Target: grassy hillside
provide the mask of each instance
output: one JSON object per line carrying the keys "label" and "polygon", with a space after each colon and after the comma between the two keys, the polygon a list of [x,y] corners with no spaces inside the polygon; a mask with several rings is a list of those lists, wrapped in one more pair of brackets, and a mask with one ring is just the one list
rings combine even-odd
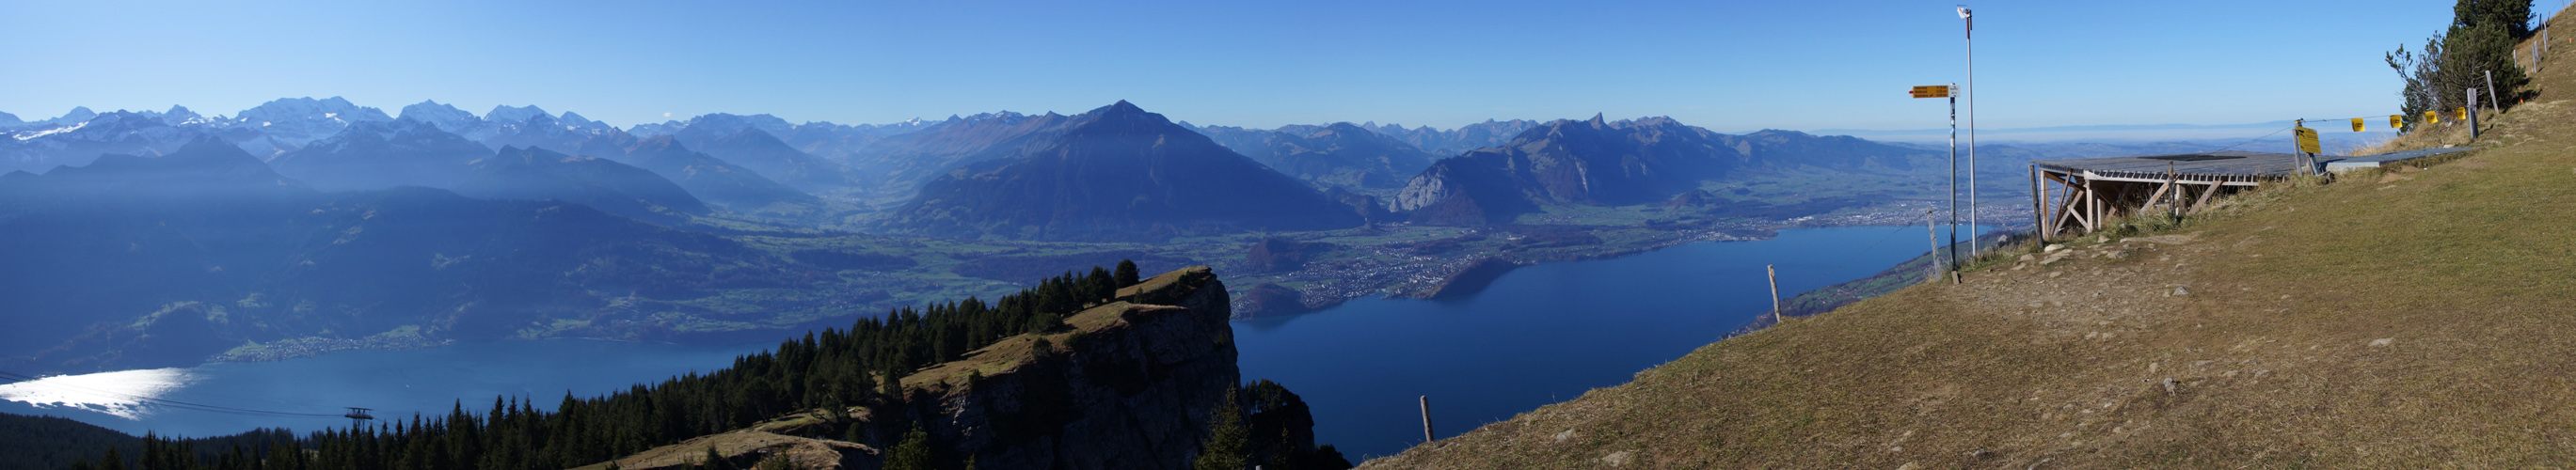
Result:
{"label": "grassy hillside", "polygon": [[[2053,264],[2008,263],[1968,276],[1965,284],[1927,284],[1709,346],[1615,386],[1364,465],[1369,468],[1786,467],[1934,468],[2145,467],[2372,468],[2455,466],[2565,466],[2576,461],[2576,360],[2576,242],[2576,103],[2559,90],[2501,116],[2469,156],[2429,167],[2349,174],[2335,184],[2276,188],[2228,202],[2232,207],[2159,236],[2074,242],[2075,254]],[[2536,84],[2568,91],[2576,78],[2560,65],[2542,70]],[[2399,145],[2463,144],[2463,134],[2442,142],[2400,141]],[[2575,59],[2562,43],[2549,60]]]}

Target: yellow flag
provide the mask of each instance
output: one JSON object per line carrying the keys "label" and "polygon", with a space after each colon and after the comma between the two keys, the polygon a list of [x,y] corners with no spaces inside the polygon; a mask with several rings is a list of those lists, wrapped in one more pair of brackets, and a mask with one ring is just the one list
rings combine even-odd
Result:
{"label": "yellow flag", "polygon": [[2429,110],[2425,112],[2425,119],[2428,124],[2437,123],[2441,122],[2438,112]]}
{"label": "yellow flag", "polygon": [[2363,118],[2353,118],[2349,121],[2354,132],[2359,132],[2363,131],[2365,126]]}
{"label": "yellow flag", "polygon": [[2459,108],[2455,108],[2456,119],[2461,120],[2465,120],[2469,119],[2469,108],[2461,107]]}
{"label": "yellow flag", "polygon": [[2396,129],[2403,128],[2402,115],[2389,115],[2389,128]]}
{"label": "yellow flag", "polygon": [[2293,128],[2298,151],[2309,153],[2322,153],[2318,138],[2318,134],[2316,130],[2302,127]]}

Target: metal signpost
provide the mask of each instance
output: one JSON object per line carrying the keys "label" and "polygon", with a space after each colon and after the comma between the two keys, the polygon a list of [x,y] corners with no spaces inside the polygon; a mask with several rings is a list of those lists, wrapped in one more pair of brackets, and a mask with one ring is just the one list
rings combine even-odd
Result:
{"label": "metal signpost", "polygon": [[1963,37],[1966,43],[1967,80],[1969,96],[1968,220],[1971,238],[1970,251],[1971,259],[1975,259],[1979,252],[1979,245],[1974,241],[1982,233],[1978,228],[1977,193],[1975,172],[1977,167],[1975,121],[1974,116],[1973,43],[1973,25],[1972,10],[1962,5],[1957,5],[1957,14],[1963,21]]}
{"label": "metal signpost", "polygon": [[1950,106],[1950,124],[1951,130],[1949,159],[1950,165],[1950,183],[1949,223],[1951,231],[1948,261],[1942,264],[1945,270],[1955,268],[1957,256],[1955,252],[1958,197],[1957,190],[1957,99],[1952,95],[1956,85],[1917,86],[1912,88],[1911,95],[1915,98],[1948,98]]}

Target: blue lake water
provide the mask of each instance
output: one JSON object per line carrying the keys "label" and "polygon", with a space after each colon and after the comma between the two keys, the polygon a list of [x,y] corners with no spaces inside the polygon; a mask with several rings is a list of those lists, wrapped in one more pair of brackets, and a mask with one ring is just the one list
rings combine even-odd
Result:
{"label": "blue lake water", "polygon": [[[1745,324],[1770,307],[1763,265],[1778,265],[1783,296],[1870,275],[1921,253],[1926,246],[1920,227],[1860,227],[1785,230],[1772,240],[1689,244],[1613,259],[1549,263],[1508,272],[1479,295],[1439,301],[1363,299],[1312,314],[1234,323],[1244,378],[1276,380],[1305,397],[1316,415],[1318,442],[1334,444],[1355,459],[1393,453],[1420,441],[1416,396],[1429,395],[1439,434],[1446,437],[1596,388],[1624,383],[1635,372],[1672,360]],[[491,342],[420,350],[349,351],[291,360],[68,376],[0,386],[0,412],[63,416],[135,434],[210,436],[275,426],[304,431],[347,424],[340,407],[370,407],[380,419],[445,414],[460,400],[469,411],[489,410],[494,396],[522,396],[549,410],[567,394],[591,396],[730,365],[733,358],[775,345],[696,346],[579,340]],[[308,417],[190,410],[135,404],[138,396],[245,410],[316,414]]]}
{"label": "blue lake water", "polygon": [[[569,339],[565,340],[505,341],[426,349],[347,351],[273,362],[207,364],[198,367],[117,372],[48,378],[44,381],[0,385],[0,404],[0,412],[62,416],[138,435],[145,432],[196,437],[236,433],[256,428],[290,428],[300,432],[350,424],[341,407],[369,407],[377,418],[408,418],[414,414],[443,417],[461,400],[470,413],[490,410],[495,397],[512,396],[531,398],[539,408],[552,410],[567,393],[584,397],[623,390],[638,382],[657,382],[676,375],[729,367],[736,356],[769,349],[774,343],[728,346],[696,346]],[[260,412],[188,410],[156,405],[133,406],[135,396]],[[319,417],[276,415],[277,412],[324,415]]]}
{"label": "blue lake water", "polygon": [[1626,383],[1634,373],[1677,358],[1747,324],[1771,307],[1764,265],[1777,265],[1782,297],[1868,276],[1921,254],[1929,246],[1920,226],[1793,229],[1771,240],[1688,244],[1619,258],[1541,264],[1512,271],[1475,296],[1440,301],[1363,299],[1311,314],[1234,323],[1244,380],[1271,379],[1301,395],[1314,411],[1317,442],[1333,444],[1356,462],[1363,457],[1391,455],[1422,441],[1418,397],[1428,396],[1436,435],[1445,438],[1598,388]]}

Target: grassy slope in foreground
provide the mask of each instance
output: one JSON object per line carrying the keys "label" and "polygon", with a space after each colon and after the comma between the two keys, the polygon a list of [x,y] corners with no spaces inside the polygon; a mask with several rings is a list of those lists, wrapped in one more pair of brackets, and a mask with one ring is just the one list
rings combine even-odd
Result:
{"label": "grassy slope in foreground", "polygon": [[[2491,147],[2459,161],[2421,170],[2349,175],[2338,184],[2271,191],[2236,201],[2237,211],[2186,227],[2183,235],[2086,247],[2084,254],[2128,249],[2132,255],[1970,275],[1967,285],[1926,284],[1762,332],[1713,344],[1616,386],[1364,465],[1368,468],[1789,467],[2230,467],[2397,468],[2443,463],[2472,466],[2567,465],[2576,454],[2576,322],[2576,151],[2576,102],[2550,101],[2520,106],[2474,145]],[[2569,81],[2562,71],[2541,77],[2544,84]]]}

